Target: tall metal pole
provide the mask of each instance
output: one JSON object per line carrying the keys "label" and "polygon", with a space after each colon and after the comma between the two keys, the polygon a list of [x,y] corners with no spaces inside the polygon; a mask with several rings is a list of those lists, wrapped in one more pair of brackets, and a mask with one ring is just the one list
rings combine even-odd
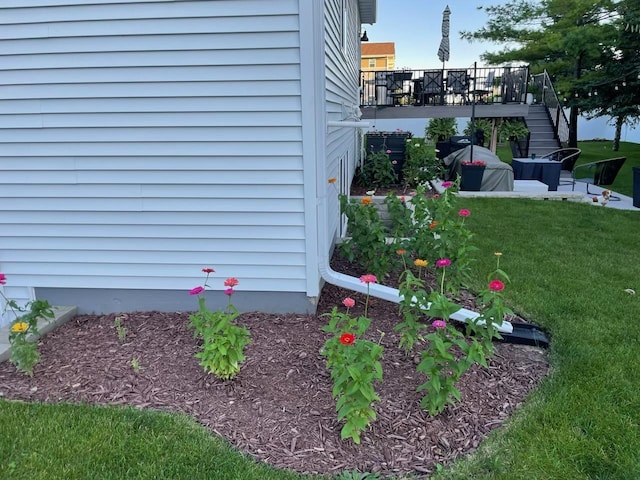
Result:
{"label": "tall metal pole", "polygon": [[475,137],[475,116],[476,94],[476,86],[477,66],[477,62],[474,62],[473,73],[473,87],[474,89],[472,93],[473,94],[471,116],[471,138],[470,157],[469,161],[473,161],[473,153]]}

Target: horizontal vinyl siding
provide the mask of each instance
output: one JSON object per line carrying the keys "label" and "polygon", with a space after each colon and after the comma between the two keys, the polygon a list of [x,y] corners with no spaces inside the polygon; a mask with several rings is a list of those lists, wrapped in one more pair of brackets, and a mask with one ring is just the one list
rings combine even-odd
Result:
{"label": "horizontal vinyl siding", "polygon": [[226,0],[180,2],[115,0],[98,2],[0,0],[0,247],[0,271],[9,274],[12,284],[28,287],[170,289],[188,289],[201,279],[201,267],[214,266],[217,276],[238,276],[243,290],[305,292],[305,251],[298,16],[298,1]]}
{"label": "horizontal vinyl siding", "polygon": [[[326,108],[329,121],[345,120],[350,108],[358,105],[359,67],[360,63],[355,44],[360,41],[357,35],[359,27],[357,0],[347,0],[347,28],[346,45],[342,46],[342,0],[325,0],[326,20],[325,28],[326,34],[325,46],[326,60]],[[336,177],[340,174],[339,164],[341,159],[345,162],[346,174],[350,180],[354,172],[356,137],[358,130],[353,128],[331,128],[328,130],[326,151],[327,155],[327,178]],[[333,239],[340,220],[338,198],[334,195],[329,197],[329,240]]]}

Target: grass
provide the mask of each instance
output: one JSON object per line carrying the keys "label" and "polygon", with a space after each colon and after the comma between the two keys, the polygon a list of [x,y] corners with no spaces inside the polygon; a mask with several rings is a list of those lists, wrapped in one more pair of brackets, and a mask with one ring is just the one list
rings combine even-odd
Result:
{"label": "grass", "polygon": [[[637,393],[640,384],[640,265],[636,260],[640,245],[637,235],[638,213],[608,209],[596,209],[587,204],[526,200],[504,202],[497,199],[465,199],[459,203],[473,212],[468,220],[482,259],[476,266],[475,278],[482,279],[482,271],[489,271],[495,263],[492,252],[502,251],[501,265],[510,275],[512,282],[506,293],[513,308],[548,331],[552,340],[550,352],[553,373],[510,422],[509,426],[493,436],[472,459],[461,462],[435,478],[442,479],[640,479],[640,397]],[[628,295],[626,288],[636,289],[639,295]]]}
{"label": "grass", "polygon": [[[502,251],[501,266],[512,277],[504,293],[512,309],[545,328],[551,339],[549,354],[553,371],[503,428],[497,429],[475,454],[446,468],[433,479],[539,480],[556,479],[587,480],[628,480],[640,478],[640,276],[638,224],[639,213],[594,207],[587,204],[555,201],[484,199],[459,199],[459,207],[471,209],[472,214],[467,220],[479,249],[474,267],[475,289],[479,289],[486,275],[495,265],[494,251]],[[112,407],[25,404],[0,400],[2,431],[0,438],[0,479],[122,479],[290,479],[311,478],[269,468],[246,458],[184,416]],[[639,292],[635,296],[624,292],[628,287]]]}
{"label": "grass", "polygon": [[[609,140],[578,141],[578,146],[582,151],[576,165],[622,156],[627,158],[617,176],[615,181],[611,188],[614,191],[632,197],[633,195],[633,172],[632,167],[640,167],[640,144],[628,142],[620,142],[620,146],[618,151],[612,151],[613,142]],[[512,156],[509,145],[499,145],[496,152],[503,161],[511,162]]]}
{"label": "grass", "polygon": [[225,441],[215,436],[186,416],[126,408],[63,404],[53,405],[0,401],[0,417],[2,421],[2,435],[0,439],[0,476],[3,480],[22,479],[36,480],[99,479],[167,479],[292,480],[304,478],[299,475],[274,469],[256,462],[232,449]]}

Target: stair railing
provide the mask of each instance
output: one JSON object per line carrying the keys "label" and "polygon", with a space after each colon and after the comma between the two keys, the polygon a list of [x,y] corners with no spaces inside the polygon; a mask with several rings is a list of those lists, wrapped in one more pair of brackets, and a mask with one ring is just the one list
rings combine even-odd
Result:
{"label": "stair railing", "polygon": [[552,122],[555,134],[559,140],[563,145],[567,144],[569,137],[569,122],[562,106],[557,96],[555,89],[546,69],[543,73],[532,76],[532,80],[533,90],[537,92],[535,95],[535,99],[545,106]]}

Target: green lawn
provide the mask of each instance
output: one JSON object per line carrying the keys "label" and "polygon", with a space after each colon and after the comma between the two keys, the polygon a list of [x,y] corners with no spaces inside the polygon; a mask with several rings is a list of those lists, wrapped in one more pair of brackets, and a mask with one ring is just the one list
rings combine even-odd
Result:
{"label": "green lawn", "polygon": [[[494,252],[502,251],[501,266],[513,280],[503,292],[512,309],[548,330],[551,340],[549,355],[552,366],[551,373],[505,426],[493,433],[476,454],[444,469],[434,479],[544,480],[640,480],[640,261],[639,213],[591,206],[585,203],[553,201],[487,199],[459,199],[459,206],[472,212],[467,221],[475,235],[478,260],[473,267],[477,290],[495,264]],[[0,400],[0,478],[5,479],[272,479],[296,479],[298,475],[267,468],[231,450],[227,444],[183,416],[109,407],[25,404]],[[624,292],[628,287],[639,292],[636,296]]]}
{"label": "green lawn", "polygon": [[[620,142],[620,146],[619,151],[612,151],[613,141],[579,141],[578,146],[582,151],[577,163],[577,165],[606,159],[623,156],[627,158],[616,178],[615,182],[611,188],[616,192],[629,196],[633,196],[633,182],[632,167],[636,166],[640,166],[640,144],[628,142]],[[502,160],[510,163],[512,158],[510,147],[507,145],[500,145],[497,149],[497,154]]]}

